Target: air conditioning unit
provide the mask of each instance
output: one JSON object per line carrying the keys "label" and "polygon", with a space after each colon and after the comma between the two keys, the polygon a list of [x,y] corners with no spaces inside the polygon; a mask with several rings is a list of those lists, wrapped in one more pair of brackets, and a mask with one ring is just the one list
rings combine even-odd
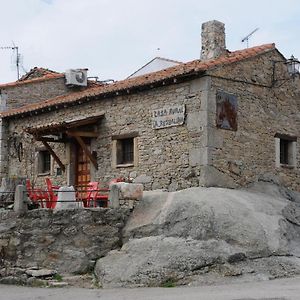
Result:
{"label": "air conditioning unit", "polygon": [[68,69],[70,70],[66,70],[65,75],[66,81],[66,85],[79,86],[87,86],[87,69]]}

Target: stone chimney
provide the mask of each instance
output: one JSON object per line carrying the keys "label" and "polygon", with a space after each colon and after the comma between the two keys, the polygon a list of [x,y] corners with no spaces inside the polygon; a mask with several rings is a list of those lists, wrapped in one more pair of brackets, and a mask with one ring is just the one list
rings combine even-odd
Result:
{"label": "stone chimney", "polygon": [[202,24],[202,34],[201,32],[202,43],[201,56],[201,60],[207,60],[216,58],[226,53],[225,36],[225,25],[219,21],[213,20],[209,21]]}

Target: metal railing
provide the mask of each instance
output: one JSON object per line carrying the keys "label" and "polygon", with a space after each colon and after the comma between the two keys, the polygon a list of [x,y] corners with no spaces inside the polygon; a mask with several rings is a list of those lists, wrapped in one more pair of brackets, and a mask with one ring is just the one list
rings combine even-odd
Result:
{"label": "metal railing", "polygon": [[[90,190],[86,190],[85,186],[81,186],[73,190],[65,190],[53,189],[51,192],[47,189],[34,189],[27,190],[24,185],[23,195],[22,196],[26,201],[30,209],[41,208],[55,208],[52,204],[63,203],[73,203],[75,204],[82,203],[82,206],[86,208],[101,207],[107,207],[109,190],[108,188],[102,188]],[[0,191],[0,208],[5,209],[12,209],[12,205],[14,204],[14,200],[16,191]],[[70,193],[75,194],[75,200],[74,197],[68,199],[58,200],[58,193]],[[106,199],[97,199],[92,195],[88,195],[92,193],[99,193],[103,196],[108,198]]]}

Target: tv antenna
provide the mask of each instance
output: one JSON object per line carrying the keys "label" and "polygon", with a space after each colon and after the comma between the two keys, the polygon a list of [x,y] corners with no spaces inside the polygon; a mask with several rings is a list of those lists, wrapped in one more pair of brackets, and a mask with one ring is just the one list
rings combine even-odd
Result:
{"label": "tv antenna", "polygon": [[13,43],[13,46],[8,46],[0,47],[0,50],[14,50],[12,51],[16,53],[15,66],[16,64],[17,74],[17,78],[19,81],[20,75],[20,60],[19,47],[17,46]]}
{"label": "tv antenna", "polygon": [[242,39],[241,41],[243,44],[246,40],[247,44],[247,49],[249,46],[249,39],[255,32],[259,30],[259,28],[257,28],[255,29]]}

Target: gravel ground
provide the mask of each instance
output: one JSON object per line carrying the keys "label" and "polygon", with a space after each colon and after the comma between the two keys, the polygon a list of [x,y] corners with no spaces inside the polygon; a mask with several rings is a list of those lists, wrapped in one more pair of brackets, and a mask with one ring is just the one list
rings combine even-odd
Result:
{"label": "gravel ground", "polygon": [[67,299],[78,300],[92,300],[96,299],[117,300],[126,300],[139,299],[148,300],[152,299],[165,300],[175,300],[179,299],[198,300],[285,300],[300,300],[300,276],[295,278],[277,279],[278,280],[221,285],[215,285],[196,287],[159,288],[115,289],[97,289],[67,288],[33,288],[16,286],[0,285],[0,299],[11,300],[63,300]]}

